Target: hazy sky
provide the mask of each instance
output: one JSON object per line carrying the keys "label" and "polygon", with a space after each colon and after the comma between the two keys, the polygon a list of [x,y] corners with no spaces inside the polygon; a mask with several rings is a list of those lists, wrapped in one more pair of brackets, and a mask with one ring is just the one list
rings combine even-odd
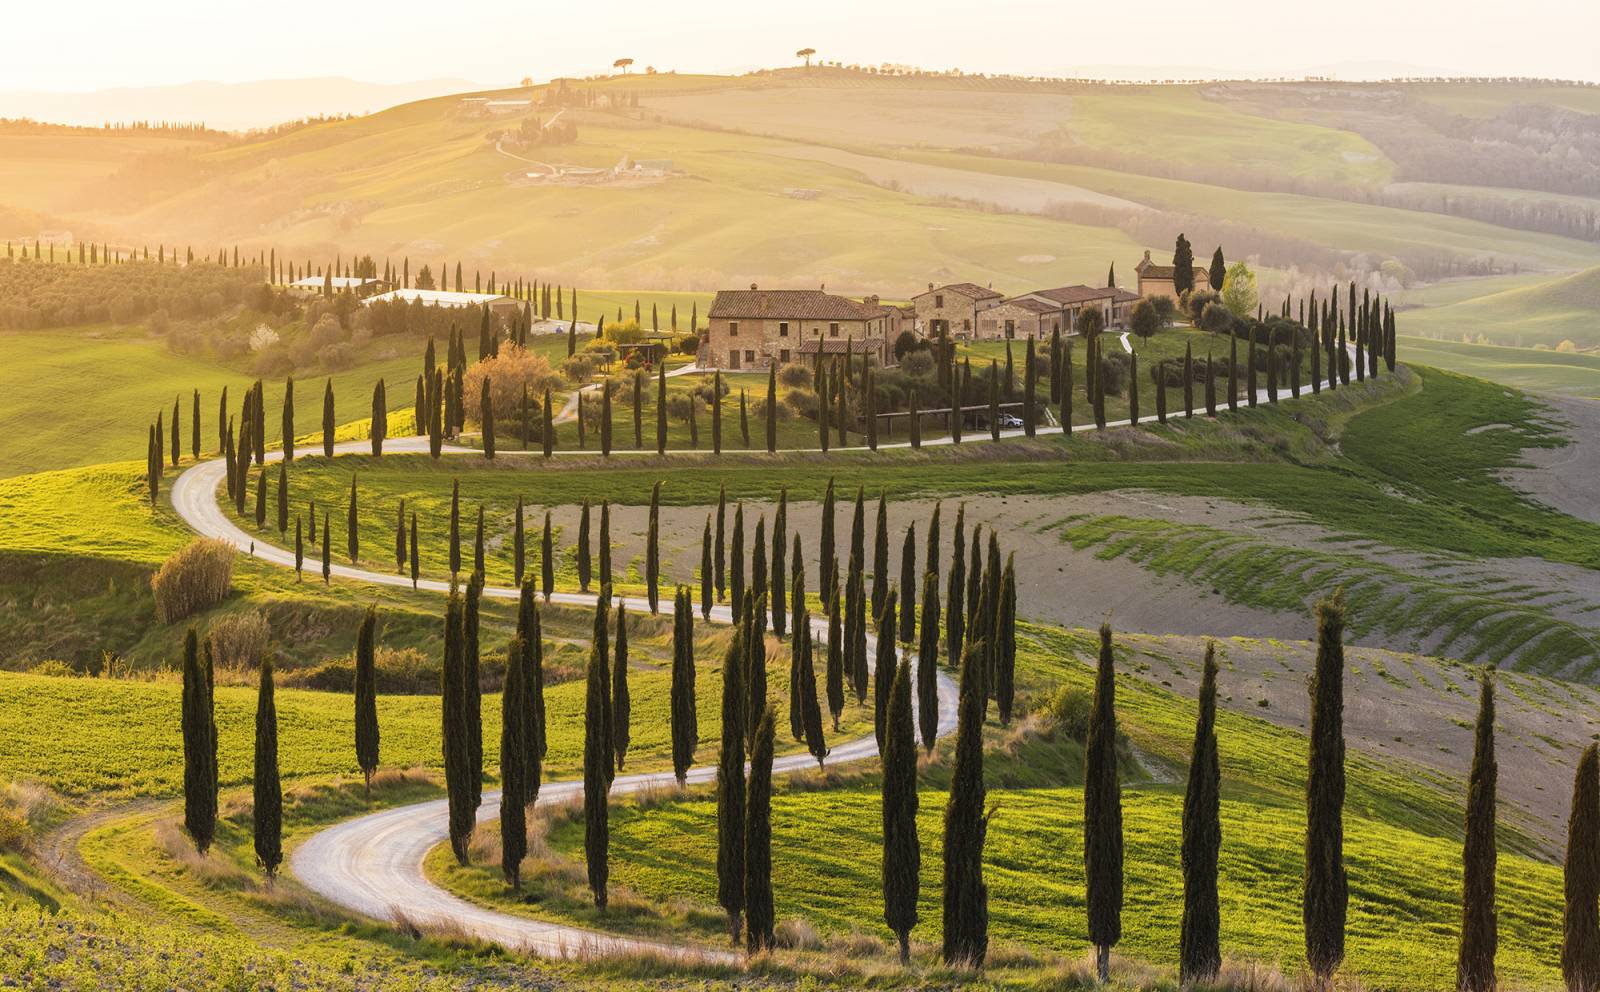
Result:
{"label": "hazy sky", "polygon": [[1331,5],[1279,0],[1139,0],[1135,3],[1022,0],[953,3],[948,0],[734,0],[555,2],[532,0],[397,0],[357,3],[322,0],[78,0],[70,3],[10,3],[0,24],[0,89],[80,90],[212,80],[226,81],[337,75],[385,83],[451,76],[494,84],[605,71],[616,57],[678,71],[733,71],[792,62],[795,49],[810,45],[825,59],[872,64],[888,61],[973,71],[1061,74],[1080,66],[1198,66],[1249,74],[1306,70],[1346,62],[1376,62],[1463,73],[1533,75],[1600,80],[1600,3],[1595,0],[1523,0],[1495,3],[1430,0],[1347,0]]}

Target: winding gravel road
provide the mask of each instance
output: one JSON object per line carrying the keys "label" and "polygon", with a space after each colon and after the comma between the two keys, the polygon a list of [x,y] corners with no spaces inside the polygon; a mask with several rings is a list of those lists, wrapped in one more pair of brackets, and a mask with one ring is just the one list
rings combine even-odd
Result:
{"label": "winding gravel road", "polygon": [[[518,951],[549,957],[603,954],[647,953],[732,962],[737,956],[721,950],[667,944],[501,913],[460,899],[430,882],[422,869],[426,853],[449,837],[446,800],[440,799],[376,812],[326,828],[304,841],[291,855],[291,869],[303,885],[347,910],[381,921],[453,930]],[[233,523],[219,506],[215,495],[227,472],[221,458],[193,465],[175,480],[170,493],[175,512],[198,534],[226,541],[266,562],[293,569],[293,552],[259,540]],[[410,577],[332,563],[331,574],[343,580],[398,587],[410,586]],[[614,796],[675,786],[671,771],[617,777],[611,789]],[[938,673],[939,735],[951,733],[956,724],[957,686],[942,670]],[[835,745],[828,760],[835,764],[866,759],[878,753],[871,736]],[[538,803],[560,803],[581,795],[582,781],[551,781],[541,787]],[[384,451],[391,453],[427,453],[427,437],[388,439]],[[809,768],[814,760],[805,752],[775,758],[775,775]],[[478,813],[480,823],[498,817],[499,792],[487,792]],[[595,597],[571,593],[554,593],[551,602],[589,608]],[[715,764],[702,764],[689,771],[690,784],[714,781]],[[369,452],[370,443],[364,440],[336,444],[335,454]],[[515,600],[516,588],[486,586],[483,595]],[[717,604],[710,615],[713,622],[732,623],[730,608]],[[417,587],[445,594],[449,583],[423,578]],[[477,455],[476,449],[446,445],[445,455]],[[541,456],[539,452],[507,450],[500,454],[516,457]],[[593,457],[594,451],[557,451],[555,455]],[[975,432],[964,443],[988,442],[987,432]],[[947,436],[923,441],[929,447],[953,443]],[[654,451],[617,450],[614,455],[657,455]],[[1061,433],[1060,426],[1039,426],[1038,435]],[[570,418],[576,406],[575,393],[561,413]],[[813,619],[813,630],[826,638],[826,624]],[[1022,437],[1023,430],[1003,430],[1000,438]],[[879,448],[909,448],[904,441],[880,444]],[[320,449],[298,455],[302,458],[322,457]],[[267,453],[268,462],[280,460],[281,451]],[[1128,426],[1126,419],[1108,424],[1109,428]],[[537,477],[530,477],[530,489],[537,489]]]}

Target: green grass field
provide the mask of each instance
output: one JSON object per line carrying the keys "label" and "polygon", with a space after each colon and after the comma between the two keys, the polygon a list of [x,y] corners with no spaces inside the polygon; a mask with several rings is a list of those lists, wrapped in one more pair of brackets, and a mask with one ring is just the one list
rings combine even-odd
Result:
{"label": "green grass field", "polygon": [[1592,353],[1566,353],[1550,350],[1461,343],[1457,341],[1401,336],[1398,345],[1413,361],[1537,393],[1549,393],[1587,398],[1600,398],[1600,356]]}
{"label": "green grass field", "polygon": [[1404,313],[1401,325],[1408,334],[1453,341],[1488,343],[1526,348],[1540,345],[1553,348],[1568,340],[1585,350],[1600,345],[1600,266],[1531,285],[1521,286],[1448,304]]}

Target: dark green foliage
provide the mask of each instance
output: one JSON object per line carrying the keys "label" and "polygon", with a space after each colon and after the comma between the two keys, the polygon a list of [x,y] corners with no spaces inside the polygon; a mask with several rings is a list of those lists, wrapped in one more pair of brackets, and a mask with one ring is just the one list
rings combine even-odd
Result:
{"label": "dark green foliage", "polygon": [[1026,437],[1035,437],[1037,425],[1036,410],[1037,378],[1034,350],[1034,339],[1030,336],[1027,341],[1025,355],[1024,384],[1024,414],[1023,418]]}
{"label": "dark green foliage", "polygon": [[[751,552],[751,572],[750,595],[764,600],[768,591],[767,554],[765,531],[765,517],[758,517]],[[763,615],[761,626],[765,627],[765,616]]]}
{"label": "dark green foliage", "polygon": [[474,810],[481,802],[483,763],[481,702],[480,613],[483,577],[474,572],[468,579],[463,611],[464,683],[464,696],[465,728],[470,766],[469,782]]}
{"label": "dark green foliage", "polygon": [[541,761],[547,750],[547,739],[545,719],[542,626],[534,588],[531,581],[520,586],[518,620],[516,636],[522,642],[524,671],[522,686],[527,714],[527,755],[525,766],[528,778],[528,804],[536,798],[540,783]]}
{"label": "dark green foliage", "polygon": [[[480,410],[482,449],[485,458],[494,459],[496,452],[494,412],[490,391],[491,381],[486,376],[483,381],[480,399]],[[381,454],[381,442],[374,433],[374,454]]]}
{"label": "dark green foliage", "polygon": [[828,636],[826,666],[826,696],[834,730],[838,731],[839,719],[845,704],[845,672],[844,651],[841,616],[844,609],[836,582],[828,601]]}
{"label": "dark green foliage", "polygon": [[1345,747],[1342,729],[1344,661],[1342,639],[1345,618],[1342,592],[1336,592],[1333,598],[1317,603],[1318,651],[1310,689],[1311,696],[1309,769],[1306,787],[1307,813],[1303,915],[1307,963],[1314,977],[1325,986],[1344,957],[1345,924],[1348,898],[1348,882],[1344,863],[1342,813],[1345,794]]}
{"label": "dark green foliage", "polygon": [[745,907],[744,890],[745,860],[744,824],[745,814],[745,732],[744,728],[745,696],[743,683],[744,655],[744,627],[738,624],[737,630],[724,656],[722,704],[721,742],[716,783],[718,842],[717,867],[719,905],[727,912],[730,939],[737,943],[742,927],[741,919]]}
{"label": "dark green foliage", "polygon": [[851,541],[845,582],[847,589],[852,580],[861,580],[864,567],[864,488],[859,486],[855,500],[851,528]]}
{"label": "dark green foliage", "polygon": [[449,814],[449,834],[452,850],[458,862],[463,865],[468,864],[468,843],[475,823],[476,805],[473,801],[470,749],[467,739],[466,690],[466,668],[462,601],[458,591],[453,587],[448,599],[445,617],[444,658],[441,673],[441,696],[443,757]]}
{"label": "dark green foliage", "polygon": [[1600,988],[1600,745],[1591,744],[1583,752],[1575,774],[1564,866],[1564,917],[1561,956],[1562,972],[1568,992],[1594,992]]}
{"label": "dark green foliage", "polygon": [[781,489],[773,523],[770,585],[771,589],[770,602],[772,630],[781,639],[786,634],[786,617],[788,601],[785,564],[787,540],[787,488]]}
{"label": "dark green foliage", "polygon": [[917,904],[920,886],[920,846],[916,826],[918,806],[916,741],[914,737],[910,661],[900,662],[891,690],[883,755],[882,792],[882,832],[883,846],[882,887],[885,923],[898,939],[902,964],[909,960],[909,933],[918,921]]}
{"label": "dark green foliage", "polygon": [[[775,453],[777,444],[777,408],[776,385],[776,363],[769,363],[769,376],[766,400],[767,407],[766,414],[766,445],[768,453]],[[748,437],[745,442],[748,447]]]}
{"label": "dark green foliage", "polygon": [[[286,377],[285,392],[281,415],[281,429],[280,434],[282,450],[284,460],[292,463],[294,456],[294,440],[296,433],[294,427],[293,388],[293,377]],[[174,465],[177,457],[176,445],[174,443]]]}
{"label": "dark green foliage", "polygon": [[523,584],[526,562],[526,545],[525,506],[523,498],[519,493],[514,519],[513,558],[514,584],[520,588]]}
{"label": "dark green foliage", "polygon": [[746,796],[746,809],[744,819],[744,899],[746,918],[747,949],[751,954],[775,947],[775,919],[771,864],[771,804],[775,727],[775,717],[771,706],[763,710],[754,738]]}
{"label": "dark green foliage", "polygon": [[1208,271],[1209,287],[1214,292],[1220,293],[1223,287],[1226,273],[1226,265],[1222,249],[1219,245],[1213,255]]}
{"label": "dark green foliage", "polygon": [[845,593],[844,664],[858,702],[866,702],[869,690],[869,676],[866,653],[867,600],[860,574],[855,572],[851,577]]}
{"label": "dark green foliage", "polygon": [[652,488],[647,529],[646,568],[647,598],[652,615],[658,613],[659,601],[660,560],[659,553],[659,513],[661,482],[657,481]]}
{"label": "dark green foliage", "polygon": [[628,685],[628,646],[625,607],[625,603],[618,603],[616,617],[617,631],[613,646],[614,656],[611,673],[612,741],[616,770],[623,769],[630,736],[631,703]]}
{"label": "dark green foliage", "polygon": [[601,383],[600,389],[601,395],[601,452],[603,456],[609,457],[612,445],[612,393],[609,380]]}
{"label": "dark green foliage", "polygon": [[[1176,238],[1173,262],[1173,279],[1174,289],[1180,296],[1194,288],[1193,254],[1192,246],[1181,232]],[[1212,288],[1220,290],[1220,286]]]}
{"label": "dark green foliage", "polygon": [[473,573],[479,578],[480,584],[484,576],[486,563],[484,527],[484,510],[481,503],[478,508],[474,542],[474,564]]}
{"label": "dark green foliage", "polygon": [[830,475],[822,504],[819,559],[819,589],[823,596],[825,605],[831,604],[838,591],[838,569],[835,545],[835,520],[836,516],[834,478]]}
{"label": "dark green foliage", "polygon": [[589,592],[592,567],[590,531],[591,509],[589,500],[585,499],[581,505],[576,552],[576,566],[580,590],[585,593]]}
{"label": "dark green foliage", "polygon": [[882,611],[878,615],[878,624],[875,640],[876,647],[873,679],[874,711],[874,729],[880,755],[884,752],[889,699],[896,666],[895,650],[897,621],[896,616],[897,593],[893,588],[886,593]]}
{"label": "dark green foliage", "polygon": [[704,617],[708,619],[714,598],[714,590],[713,586],[714,574],[712,547],[711,518],[708,514],[702,536],[700,570],[701,611]]}
{"label": "dark green foliage", "polygon": [[418,538],[416,516],[414,512],[410,516],[409,529],[409,549],[410,575],[414,590],[417,587],[420,573],[420,560],[418,550]]}
{"label": "dark green foliage", "polygon": [[931,568],[924,575],[922,590],[922,611],[917,673],[918,715],[924,747],[931,752],[937,737],[938,703],[936,676],[939,640],[939,621],[938,576]]}
{"label": "dark green foliage", "polygon": [[335,433],[336,427],[334,395],[330,378],[326,381],[323,402],[322,423],[324,457],[333,457],[335,441]]}
{"label": "dark green foliage", "polygon": [[797,622],[796,633],[797,647],[801,652],[797,670],[797,681],[791,688],[791,692],[798,692],[800,699],[799,705],[802,734],[809,753],[817,760],[820,768],[829,752],[825,742],[821,712],[817,691],[814,661],[814,636],[808,619],[802,617],[803,622]]}
{"label": "dark green foliage", "polygon": [[460,512],[459,479],[453,481],[449,528],[449,564],[452,577],[460,572],[461,565],[460,544]]}
{"label": "dark green foliage", "polygon": [[555,432],[550,391],[547,387],[544,393],[542,408],[542,427],[541,434],[543,455],[547,458],[551,456],[555,445]]}
{"label": "dark green foliage", "polygon": [[553,591],[554,579],[554,562],[553,531],[550,511],[546,511],[541,539],[541,589],[544,599],[548,601]]}
{"label": "dark green foliage", "polygon": [[266,471],[264,467],[259,470],[256,491],[256,498],[254,508],[254,516],[255,524],[258,529],[263,528],[266,523],[268,501],[267,496],[267,478]]}
{"label": "dark green foliage", "polygon": [[184,826],[201,855],[207,851],[214,837],[217,807],[216,737],[213,710],[213,682],[210,647],[208,642],[203,663],[200,655],[197,631],[192,627],[186,632],[184,644],[181,724],[184,760]]}
{"label": "dark green foliage", "polygon": [[736,618],[742,613],[745,588],[744,559],[744,521],[741,502],[735,506],[733,527],[731,536],[728,584],[732,609]]}
{"label": "dark green foliage", "polygon": [[596,600],[593,620],[592,643],[597,651],[601,677],[600,690],[603,704],[600,725],[607,757],[604,772],[607,784],[613,780],[615,772],[614,722],[615,714],[612,706],[611,691],[609,627],[609,604],[611,593],[610,587],[603,587]]}
{"label": "dark green foliage", "polygon": [[359,628],[356,645],[354,687],[355,727],[355,747],[358,765],[363,774],[369,796],[372,775],[378,766],[380,738],[376,704],[375,641],[376,605],[369,607]]}
{"label": "dark green foliage", "polygon": [[1218,891],[1218,860],[1221,838],[1220,815],[1220,764],[1215,729],[1217,668],[1214,642],[1207,643],[1199,696],[1198,712],[1183,807],[1181,858],[1184,882],[1184,902],[1181,922],[1179,967],[1181,984],[1211,982],[1221,967]]}
{"label": "dark green foliage", "polygon": [[727,591],[726,570],[726,486],[724,482],[719,488],[716,514],[712,564],[714,584],[717,600],[721,602]]}
{"label": "dark green foliage", "polygon": [[253,789],[253,837],[257,861],[270,883],[282,861],[282,794],[279,773],[277,720],[271,659],[263,659],[260,664],[258,699],[255,724],[255,743]]}
{"label": "dark green foliage", "polygon": [[1000,722],[1008,727],[1012,715],[1015,697],[1016,619],[1016,583],[1014,555],[1008,555],[1000,582],[996,627],[994,634],[995,679],[993,692]]}
{"label": "dark green foliage", "polygon": [[1098,972],[1102,983],[1108,980],[1109,952],[1120,940],[1123,896],[1123,842],[1120,782],[1116,751],[1115,678],[1111,626],[1103,623],[1100,629],[1100,653],[1085,745],[1084,826],[1084,859],[1089,940],[1096,947]]}
{"label": "dark green foliage", "polygon": [[667,391],[665,362],[659,366],[656,408],[656,445],[658,454],[663,454],[666,449],[667,427]]}
{"label": "dark green foliage", "polygon": [[759,725],[760,715],[767,706],[768,692],[767,662],[765,632],[765,616],[766,604],[764,596],[752,594],[746,597],[743,618],[745,637],[744,681],[747,699],[745,715],[746,747],[753,747],[755,731]]}
{"label": "dark green foliage", "polygon": [[675,599],[670,705],[671,732],[674,772],[680,785],[684,784],[688,770],[692,765],[698,739],[698,727],[695,697],[694,632],[693,610],[689,590],[679,586]]}
{"label": "dark green foliage", "polygon": [[611,780],[613,755],[607,732],[608,721],[606,667],[604,648],[597,643],[591,646],[588,664],[585,715],[584,778],[585,857],[588,882],[596,907],[603,910],[607,902],[609,838],[609,813],[608,792]]}
{"label": "dark green foliage", "polygon": [[610,507],[609,500],[602,500],[601,517],[598,553],[598,576],[601,587],[605,588],[612,585],[612,560],[610,530]]}
{"label": "dark green foliage", "polygon": [[986,793],[983,772],[983,713],[985,708],[983,662],[979,653],[969,646],[962,654],[958,726],[944,826],[943,849],[943,936],[942,957],[947,965],[981,967],[986,957],[988,945],[988,918],[987,889],[983,879],[983,854],[988,817],[985,812]]}
{"label": "dark green foliage", "polygon": [[[883,610],[887,591],[891,581],[891,574],[889,568],[889,543],[886,496],[880,491],[875,524],[872,594],[871,593],[872,616],[877,617]],[[892,641],[894,632],[892,627],[889,632]]]}
{"label": "dark green foliage", "polygon": [[1495,876],[1497,857],[1495,836],[1497,773],[1494,734],[1495,709],[1493,669],[1483,671],[1472,764],[1468,782],[1463,868],[1462,920],[1457,969],[1457,992],[1492,992],[1496,988],[1495,957],[1498,941]]}
{"label": "dark green foliage", "polygon": [[916,563],[915,524],[913,523],[907,530],[902,547],[899,585],[906,597],[904,608],[900,612],[898,631],[898,641],[909,644],[916,635],[916,615],[914,593],[917,587],[915,572]]}
{"label": "dark green foliage", "polygon": [[277,528],[280,534],[285,533],[287,528],[289,506],[287,470],[287,462],[280,460],[279,465],[276,494],[277,518]]}
{"label": "dark green foliage", "polygon": [[954,531],[954,540],[946,601],[946,640],[948,661],[953,666],[957,664],[962,655],[965,630],[964,593],[966,582],[964,503],[959,506]]}

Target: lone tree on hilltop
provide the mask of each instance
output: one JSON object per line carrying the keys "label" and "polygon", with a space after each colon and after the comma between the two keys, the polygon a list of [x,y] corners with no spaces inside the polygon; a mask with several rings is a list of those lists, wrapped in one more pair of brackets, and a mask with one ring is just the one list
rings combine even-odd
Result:
{"label": "lone tree on hilltop", "polygon": [[811,64],[811,60],[816,54],[816,49],[809,47],[805,47],[800,49],[795,53],[795,57],[804,60],[806,68],[810,68]]}

